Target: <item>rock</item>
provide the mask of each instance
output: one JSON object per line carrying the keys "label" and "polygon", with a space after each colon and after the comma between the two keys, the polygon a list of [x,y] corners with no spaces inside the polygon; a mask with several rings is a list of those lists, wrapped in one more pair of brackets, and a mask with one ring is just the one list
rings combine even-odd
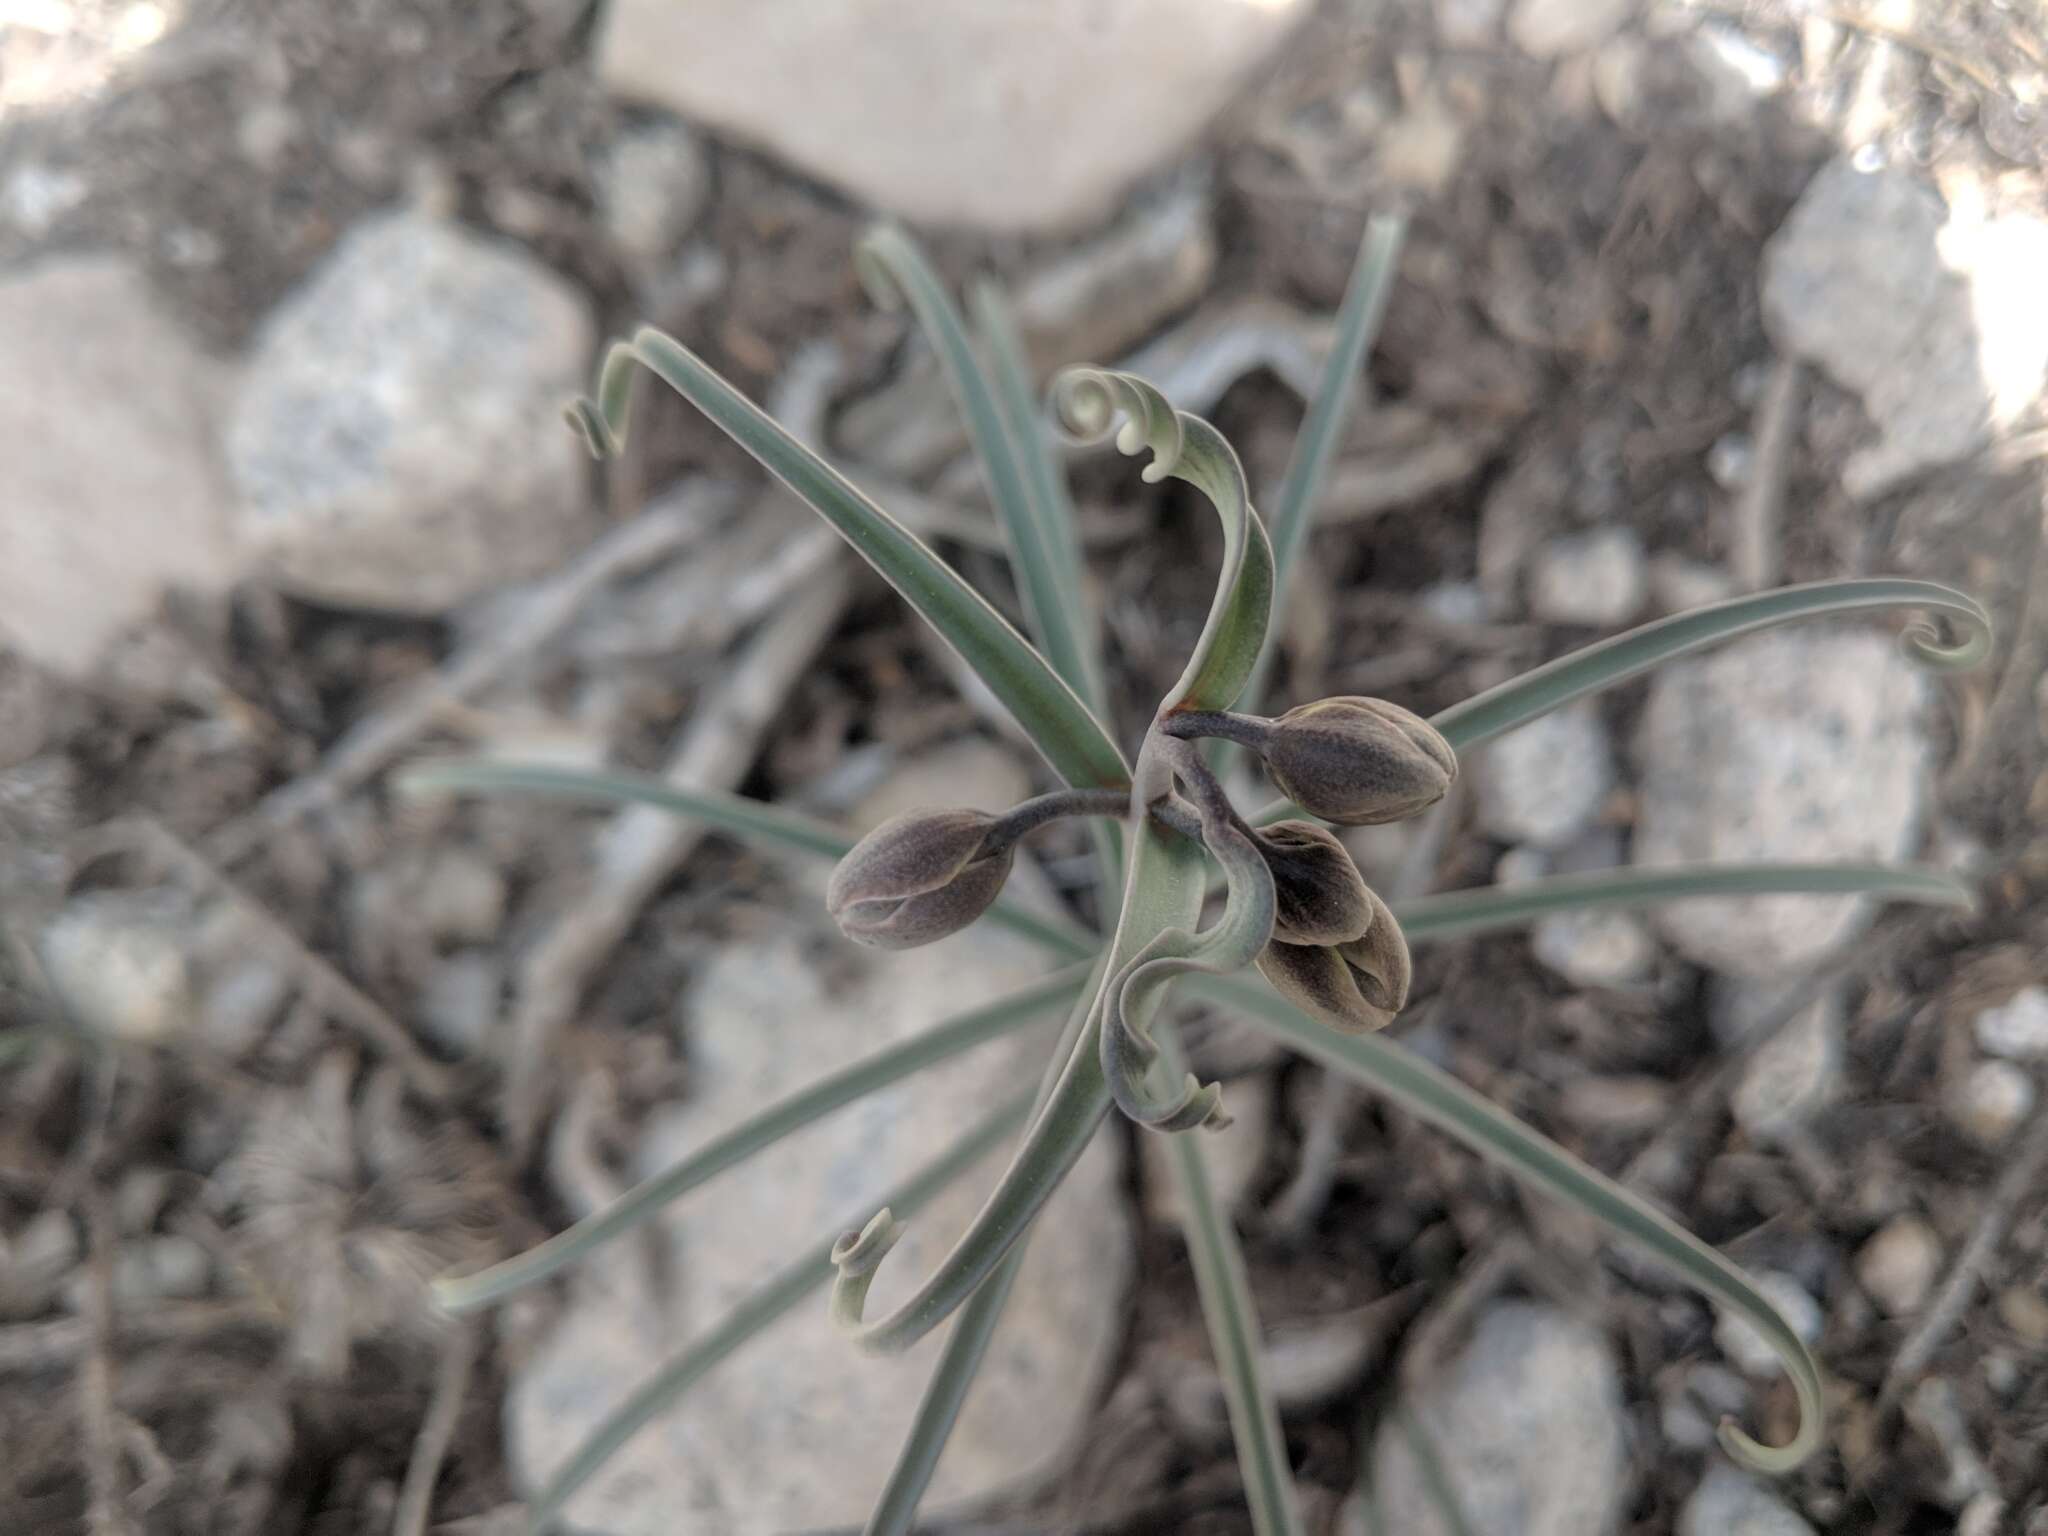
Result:
{"label": "rock", "polygon": [[320,267],[267,317],[255,341],[226,436],[243,537],[281,581],[304,596],[347,606],[427,614],[550,568],[585,540],[588,480],[582,447],[560,421],[561,402],[585,386],[595,328],[587,301],[522,252],[425,215],[402,212],[369,218],[344,236]]}
{"label": "rock", "polygon": [[677,248],[700,214],[712,189],[710,163],[700,137],[683,123],[655,121],[623,131],[608,147],[596,171],[596,198],[600,220],[623,256],[643,277],[656,273]]}
{"label": "rock", "polygon": [[1656,942],[1646,924],[1629,913],[1610,910],[1588,910],[1550,914],[1539,919],[1531,929],[1531,949],[1538,962],[1578,986],[1623,986],[1644,980],[1653,971],[1657,953]]}
{"label": "rock", "polygon": [[[666,1308],[688,1324],[683,1335],[632,1284],[632,1244],[599,1256],[570,1310],[513,1374],[505,1416],[513,1478],[530,1490],[686,1336],[703,1332],[803,1248],[870,1217],[881,1194],[977,1122],[989,1106],[1038,1078],[1057,1020],[1016,1040],[993,1044],[884,1090],[744,1163],[661,1218],[674,1286]],[[749,1348],[744,1368],[715,1373],[626,1447],[568,1508],[575,1528],[608,1536],[647,1536],[701,1524],[738,1536],[862,1522],[903,1438],[944,1329],[898,1361],[877,1361],[853,1349],[829,1324],[823,1290]],[[692,1096],[651,1119],[634,1170],[649,1175],[762,1105],[831,1070],[1044,975],[1046,961],[1032,946],[986,923],[931,947],[881,956],[833,942],[828,976],[813,959],[806,932],[785,930],[720,949],[684,1001]],[[928,1507],[934,1510],[1045,1473],[1063,1454],[1114,1355],[1134,1256],[1115,1137],[1099,1137],[1038,1224],[1007,1314],[940,1467]],[[918,1214],[882,1270],[870,1311],[882,1315],[932,1270],[980,1205],[1000,1170],[995,1156]],[[990,797],[958,781],[937,791],[970,803]],[[987,748],[987,762],[1021,778],[1014,760]],[[891,788],[923,799],[934,789],[897,780]]]}
{"label": "rock", "polygon": [[1817,999],[1749,1057],[1730,1100],[1735,1119],[1750,1135],[1767,1143],[1802,1125],[1833,1101],[1839,1090],[1845,1052],[1839,996],[1831,992]]}
{"label": "rock", "polygon": [[1736,593],[1735,581],[1722,569],[1666,553],[1652,558],[1649,564],[1649,587],[1654,606],[1660,614],[1679,613],[1725,600]]}
{"label": "rock", "polygon": [[[1773,1348],[1747,1320],[1717,1306],[1718,1318],[1712,1334],[1717,1345],[1732,1364],[1752,1378],[1767,1379],[1782,1376],[1782,1367]],[[1778,1309],[1797,1336],[1810,1347],[1818,1341],[1824,1323],[1818,1303],[1795,1278],[1777,1270],[1751,1270],[1756,1288]]]}
{"label": "rock", "polygon": [[1764,1484],[1722,1462],[1710,1465],[1705,1476],[1680,1513],[1677,1536],[1814,1536],[1813,1527]]}
{"label": "rock", "polygon": [[660,0],[614,0],[599,22],[595,67],[605,88],[755,143],[862,200],[917,221],[1011,231],[1066,228],[1103,214],[1136,178],[1178,156],[1305,16],[1306,0],[1217,5],[1195,0],[1007,0],[921,12],[912,28],[894,0],[786,0],[766,28],[752,0],[699,0],[684,10]]}
{"label": "rock", "polygon": [[1475,582],[1444,582],[1424,590],[1417,599],[1419,606],[1432,617],[1446,624],[1465,626],[1479,626],[1486,623],[1489,615],[1485,594]]}
{"label": "rock", "polygon": [[[1225,1103],[1233,1124],[1201,1139],[1210,1180],[1218,1202],[1227,1213],[1240,1209],[1263,1165],[1273,1117],[1275,1085],[1270,1077],[1261,1076],[1225,1083]],[[1146,1215],[1154,1224],[1177,1229],[1184,1215],[1172,1167],[1172,1155],[1166,1135],[1147,1134],[1138,1138]]]}
{"label": "rock", "polygon": [[1552,849],[1565,846],[1587,829],[1613,787],[1615,770],[1606,726],[1593,704],[1581,703],[1545,715],[1489,743],[1473,767],[1479,825],[1494,838]]}
{"label": "rock", "polygon": [[1984,1146],[1994,1147],[2003,1143],[2018,1126],[2029,1118],[2037,1098],[2034,1082],[2027,1072],[2007,1061],[1990,1061],[1974,1064],[1949,1095],[1947,1106],[1951,1119],[1967,1134]]}
{"label": "rock", "polygon": [[1627,527],[1608,527],[1554,540],[1536,554],[1529,577],[1529,599],[1532,615],[1547,623],[1610,628],[1624,624],[1640,614],[1649,594],[1646,557],[1639,537]]}
{"label": "rock", "polygon": [[[1930,749],[1920,720],[1928,689],[1924,675],[1879,632],[1784,630],[1763,633],[1661,670],[1652,682],[1640,736],[1641,786],[1632,856],[1642,867],[1694,862],[1901,860],[1913,852],[1923,820]],[[1694,899],[1661,907],[1652,915],[1658,930],[1689,958],[1735,975],[1759,977],[1811,968],[1867,922],[1868,903],[1858,898],[1794,896]]]}
{"label": "rock", "polygon": [[1915,1313],[1927,1297],[1940,1273],[1943,1254],[1941,1241],[1928,1222],[1914,1215],[1902,1215],[1888,1222],[1857,1252],[1856,1271],[1860,1284],[1889,1316],[1902,1317]]}
{"label": "rock", "polygon": [[91,677],[120,633],[154,614],[165,591],[175,587],[210,593],[226,589],[237,575],[214,420],[222,371],[169,320],[138,271],[111,256],[58,258],[0,279],[0,352],[19,385],[0,393],[0,642],[52,671],[78,680]]}
{"label": "rock", "polygon": [[86,1029],[118,1039],[141,1043],[165,1041],[182,1032],[192,1020],[193,993],[186,955],[187,932],[167,903],[151,894],[111,891],[76,896],[45,928],[38,951],[49,980],[71,1015]]}
{"label": "rock", "polygon": [[1548,850],[1527,846],[1516,846],[1505,851],[1497,862],[1494,870],[1493,883],[1501,888],[1523,885],[1548,876],[1552,871],[1552,855]]}
{"label": "rock", "polygon": [[422,931],[438,942],[483,943],[495,938],[503,921],[508,895],[505,878],[495,865],[477,854],[458,847],[441,847],[434,851],[423,873],[412,912]]}
{"label": "rock", "polygon": [[[2036,220],[1996,220],[1944,229],[1949,215],[1936,191],[1913,175],[1890,169],[1865,173],[1844,157],[1818,172],[1764,251],[1762,301],[1765,323],[1780,351],[1808,360],[1859,397],[1878,430],[1879,442],[1849,457],[1842,478],[1851,495],[1866,499],[1920,470],[1965,458],[2026,409],[2039,392],[2048,359],[2048,320],[2029,305],[1995,302],[2030,290],[2017,277],[2048,262],[2048,225]],[[1979,316],[1998,316],[1991,332],[1980,328]]]}
{"label": "rock", "polygon": [[1497,47],[1504,0],[1442,0],[1433,8],[1438,39],[1448,49],[1489,49]]}
{"label": "rock", "polygon": [[1977,1044],[1988,1054],[2014,1060],[2036,1060],[2048,1056],[2048,987],[2035,985],[2024,988],[2003,1004],[1980,1011],[1972,1022]]}
{"label": "rock", "polygon": [[503,988],[502,968],[488,950],[462,951],[437,964],[427,977],[420,999],[419,1023],[430,1040],[449,1053],[460,1058],[479,1056],[486,1049],[501,1008]]}
{"label": "rock", "polygon": [[1635,9],[1635,0],[1518,0],[1508,18],[1508,37],[1524,52],[1536,58],[1549,58],[1593,49],[1621,27]]}
{"label": "rock", "polygon": [[[1605,1336],[1550,1306],[1513,1301],[1493,1303],[1478,1320],[1470,1344],[1407,1405],[1413,1421],[1435,1451],[1471,1536],[1598,1536],[1613,1531],[1630,1498],[1624,1410],[1614,1352]],[[1453,1536],[1413,1451],[1400,1413],[1383,1420],[1374,1444],[1369,1487],[1379,1515],[1375,1528],[1411,1536]]]}
{"label": "rock", "polygon": [[11,1238],[0,1239],[0,1319],[13,1320],[35,1317],[46,1308],[78,1261],[80,1249],[76,1227],[69,1212],[47,1208],[25,1222]]}

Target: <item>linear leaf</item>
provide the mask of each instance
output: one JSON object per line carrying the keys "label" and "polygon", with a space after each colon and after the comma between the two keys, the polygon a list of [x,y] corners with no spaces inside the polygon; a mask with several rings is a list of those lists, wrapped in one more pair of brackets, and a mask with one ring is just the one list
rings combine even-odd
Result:
{"label": "linear leaf", "polygon": [[[1169,1163],[1184,1214],[1181,1223],[1226,1401],[1227,1411],[1256,1536],[1303,1536],[1279,1414],[1262,1375],[1260,1326],[1236,1233],[1213,1189],[1200,1136],[1191,1133],[1168,1136]],[[1171,1023],[1161,1020],[1156,1037],[1166,1074],[1177,1079],[1187,1073],[1187,1062]]]}
{"label": "linear leaf", "polygon": [[1115,436],[1119,450],[1130,456],[1149,449],[1154,457],[1141,476],[1152,483],[1171,475],[1196,486],[1211,500],[1222,523],[1226,547],[1211,610],[1180,681],[1162,702],[1159,712],[1228,709],[1248,682],[1265,639],[1273,601],[1273,551],[1265,529],[1252,507],[1242,465],[1228,441],[1201,417],[1175,410],[1158,388],[1134,374],[1085,367],[1065,369],[1055,380],[1054,393],[1061,417],[1071,431],[1097,440],[1109,433],[1119,412],[1127,419]]}
{"label": "linear leaf", "polygon": [[[831,1279],[831,1239],[814,1246],[757,1290],[700,1340],[639,1387],[584,1440],[528,1506],[529,1531],[537,1536],[551,1527],[566,1502],[638,1431],[678,1400],[697,1381]],[[1030,1096],[1021,1093],[1007,1102],[984,1123],[964,1136],[887,1197],[892,1207],[915,1211],[977,1162],[1025,1118]]]}
{"label": "linear leaf", "polygon": [[1047,566],[1079,672],[1069,679],[1089,705],[1101,712],[1104,707],[1099,628],[1087,597],[1082,549],[1075,510],[1034,389],[1024,348],[1000,284],[985,279],[974,286],[971,299],[975,322],[987,346],[991,364],[990,375],[1030,490],[1033,510],[1044,536]]}
{"label": "linear leaf", "polygon": [[1084,656],[1070,620],[1072,609],[1046,515],[1043,486],[1036,485],[995,383],[981,365],[953,299],[916,244],[899,226],[884,224],[869,231],[855,247],[855,265],[872,298],[883,308],[907,301],[939,359],[964,416],[996,512],[1005,531],[1027,612],[1049,662],[1085,701],[1096,701]]}
{"label": "linear leaf", "polygon": [[[1032,1235],[1028,1230],[985,1282],[960,1308],[921,1396],[910,1430],[864,1528],[863,1536],[907,1536],[1015,1284]],[[1063,1065],[1085,1033],[1092,1006],[1109,958],[1106,949],[1092,966],[1081,997],[1073,1007],[1038,1088],[1033,1112],[1040,1108],[1057,1083]]]}
{"label": "linear leaf", "polygon": [[1988,612],[1968,595],[1938,583],[1904,578],[1857,578],[1810,583],[1728,600],[1659,620],[1571,653],[1437,713],[1430,722],[1460,751],[1499,735],[1582,696],[1612,686],[1670,660],[1724,640],[1796,620],[1902,608],[1927,610],[1962,630],[1959,639],[1944,642],[1930,622],[1909,627],[1901,637],[1910,654],[1927,665],[1945,669],[1965,669],[1979,664],[1991,654],[1992,630]]}
{"label": "linear leaf", "polygon": [[1538,879],[1511,886],[1441,893],[1409,900],[1393,908],[1405,934],[1412,940],[1478,934],[1522,926],[1550,913],[1601,907],[1646,905],[1706,896],[1809,894],[1854,894],[1935,905],[1970,907],[1976,898],[1968,885],[1948,873],[1934,868],[1869,864],[1761,863],[1730,865],[1684,865],[1603,870]]}
{"label": "linear leaf", "polygon": [[615,452],[623,445],[631,399],[629,375],[637,362],[657,374],[816,511],[936,629],[1005,705],[1058,773],[1075,787],[1126,787],[1130,769],[1102,725],[1048,662],[975,591],[916,537],[680,343],[656,329],[642,328],[631,343],[614,343],[605,361],[596,402],[580,401],[569,414],[597,453]]}
{"label": "linear leaf", "polygon": [[[478,757],[425,760],[394,774],[392,784],[401,795],[458,792],[526,794],[597,804],[644,804],[701,821],[752,844],[794,851],[836,861],[853,848],[856,839],[826,822],[764,802],[720,791],[683,788],[652,777],[619,772],[596,772]],[[1009,899],[999,899],[986,916],[1068,960],[1088,957],[1100,947],[1100,941],[1074,923],[1038,914]]]}
{"label": "linear leaf", "polygon": [[1380,1035],[1342,1035],[1298,1012],[1266,987],[1237,978],[1196,978],[1192,985],[1203,994],[1240,1011],[1255,1024],[1327,1066],[1358,1079],[1519,1178],[1585,1212],[1617,1236],[1636,1245],[1699,1290],[1744,1318],[1771,1344],[1790,1376],[1800,1403],[1800,1426],[1791,1444],[1767,1448],[1728,1422],[1721,1425],[1721,1441],[1730,1454],[1761,1471],[1784,1472],[1802,1463],[1822,1442],[1824,1405],[1820,1368],[1796,1332],[1742,1271],[1649,1204],[1393,1040]]}
{"label": "linear leaf", "polygon": [[945,1022],[842,1069],[748,1117],[695,1152],[537,1246],[479,1272],[436,1280],[433,1289],[438,1304],[455,1314],[473,1311],[546,1279],[653,1216],[656,1212],[788,1135],[889,1084],[1014,1031],[1081,990],[1088,968],[1074,965],[1005,999]]}

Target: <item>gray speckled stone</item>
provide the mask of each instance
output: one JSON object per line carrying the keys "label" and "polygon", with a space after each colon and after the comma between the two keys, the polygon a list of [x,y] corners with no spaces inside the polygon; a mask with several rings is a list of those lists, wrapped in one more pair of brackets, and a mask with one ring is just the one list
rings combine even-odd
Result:
{"label": "gray speckled stone", "polygon": [[[1902,656],[1890,636],[1874,629],[1786,629],[1759,634],[1656,674],[1640,731],[1641,794],[1632,855],[1639,866],[1697,862],[1903,860],[1920,841],[1931,753],[1920,718],[1929,692],[1925,674]],[[1860,898],[1795,896],[1692,899],[1659,907],[1652,919],[1669,940],[1690,959],[1735,975],[1757,977],[1793,972],[1819,962],[1868,920],[1868,903]]]}
{"label": "gray speckled stone", "polygon": [[1698,1488],[1687,1501],[1679,1517],[1678,1536],[1813,1536],[1813,1527],[1767,1486],[1724,1463],[1711,1465]]}
{"label": "gray speckled stone", "polygon": [[[1623,1408],[1615,1356],[1607,1338],[1586,1324],[1546,1305],[1514,1301],[1495,1304],[1479,1319],[1467,1348],[1407,1406],[1442,1462],[1471,1536],[1602,1536],[1613,1529],[1630,1496]],[[1451,1536],[1397,1415],[1379,1429],[1373,1452],[1371,1484],[1381,1517],[1376,1528],[1409,1536]]]}
{"label": "gray speckled stone", "polygon": [[226,455],[240,501],[240,535],[279,580],[305,596],[345,606],[433,613],[496,586],[546,571],[589,537],[585,451],[560,418],[563,401],[586,386],[595,323],[584,298],[517,248],[422,214],[396,213],[369,218],[348,233],[315,272],[267,318],[257,338],[229,423]]}

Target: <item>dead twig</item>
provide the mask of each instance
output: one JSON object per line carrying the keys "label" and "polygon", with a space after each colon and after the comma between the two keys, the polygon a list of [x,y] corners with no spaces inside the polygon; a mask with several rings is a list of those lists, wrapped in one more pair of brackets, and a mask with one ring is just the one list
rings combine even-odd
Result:
{"label": "dead twig", "polygon": [[1903,1393],[1916,1382],[1951,1329],[1957,1324],[2012,1224],[2022,1201],[2037,1188],[2048,1167],[2048,1117],[2037,1116],[1994,1189],[1970,1236],[1938,1290],[1901,1345],[1886,1372],[1877,1403],[1881,1414],[1897,1405]]}
{"label": "dead twig", "polygon": [[444,1345],[440,1365],[427,1413],[416,1438],[392,1522],[392,1536],[425,1536],[435,1485],[460,1418],[480,1348],[481,1328],[477,1319],[465,1319],[455,1325]]}
{"label": "dead twig", "polygon": [[127,1536],[136,1529],[127,1508],[123,1488],[120,1416],[114,1402],[113,1223],[102,1196],[95,1190],[87,1192],[84,1202],[88,1244],[85,1322],[88,1337],[77,1375],[78,1412],[89,1493],[87,1527],[93,1536]]}
{"label": "dead twig", "polygon": [[[201,1342],[222,1333],[253,1329],[273,1333],[282,1330],[282,1320],[274,1307],[252,1302],[164,1302],[136,1315],[115,1318],[116,1339],[123,1344],[155,1345]],[[49,1372],[67,1368],[82,1357],[92,1342],[92,1330],[85,1319],[64,1318],[0,1327],[0,1376]]]}
{"label": "dead twig", "polygon": [[449,706],[465,703],[506,673],[519,660],[543,648],[567,628],[593,597],[621,579],[669,558],[701,537],[727,503],[722,489],[699,482],[687,485],[638,517],[606,533],[560,569],[508,599],[501,621],[434,671],[405,688],[400,695],[351,727],[313,770],[270,792],[252,809],[216,830],[207,840],[207,853],[224,866],[239,862],[282,825],[332,805],[393,760],[440,719]]}
{"label": "dead twig", "polygon": [[1792,446],[1797,438],[1804,381],[1803,365],[1795,358],[1780,358],[1773,367],[1753,416],[1753,457],[1748,481],[1734,509],[1730,565],[1739,586],[1746,591],[1761,591],[1778,583],[1782,569],[1781,516]]}
{"label": "dead twig", "polygon": [[[590,885],[531,949],[520,968],[510,1029],[511,1050],[503,1102],[503,1123],[519,1163],[528,1157],[550,1082],[552,1046],[580,1003],[597,968],[618,945],[646,902],[704,836],[703,826],[648,807],[631,807],[612,816],[595,838]],[[842,562],[789,599],[724,669],[719,681],[693,711],[662,772],[668,782],[700,788],[730,789],[752,765],[762,737],[793,683],[838,620],[852,592],[851,577]]]}

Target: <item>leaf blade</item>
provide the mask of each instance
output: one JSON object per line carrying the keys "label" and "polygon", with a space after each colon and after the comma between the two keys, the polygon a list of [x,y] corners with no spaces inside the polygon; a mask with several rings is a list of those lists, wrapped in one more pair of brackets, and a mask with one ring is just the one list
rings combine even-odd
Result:
{"label": "leaf blade", "polygon": [[1923,867],[1841,863],[1766,863],[1735,865],[1685,865],[1597,871],[1543,878],[1512,886],[1439,893],[1399,903],[1392,909],[1410,939],[1436,939],[1485,933],[1521,926],[1549,913],[1618,906],[1642,906],[1677,900],[1744,895],[1859,895],[1966,908],[1976,901],[1970,886],[1944,871]]}
{"label": "leaf blade", "polygon": [[1632,1243],[1696,1288],[1742,1316],[1767,1339],[1790,1375],[1801,1406],[1800,1426],[1792,1442],[1782,1447],[1766,1447],[1731,1425],[1721,1426],[1722,1444],[1738,1459],[1766,1473],[1790,1471],[1821,1446],[1824,1429],[1824,1393],[1818,1364],[1791,1326],[1739,1268],[1627,1189],[1499,1109],[1470,1088],[1384,1035],[1342,1035],[1304,1016],[1270,990],[1238,978],[1196,978],[1197,990],[1244,1012],[1252,1022],[1331,1069],[1346,1073],[1535,1187],[1589,1214],[1612,1234]]}
{"label": "leaf blade", "polygon": [[[1216,1196],[1197,1133],[1169,1135],[1169,1162],[1183,1213],[1181,1226],[1196,1279],[1201,1306],[1225,1394],[1227,1412],[1256,1536],[1302,1536],[1303,1531],[1277,1408],[1265,1381],[1260,1355],[1262,1342],[1254,1301],[1236,1233]],[[1179,1079],[1189,1068],[1171,1021],[1161,1020],[1156,1036],[1167,1075]]]}
{"label": "leaf blade", "polygon": [[1090,367],[1065,369],[1055,381],[1054,392],[1063,421],[1078,435],[1098,438],[1110,432],[1119,411],[1128,419],[1116,436],[1118,449],[1130,456],[1149,448],[1155,457],[1141,474],[1149,482],[1172,476],[1194,485],[1212,502],[1222,525],[1226,546],[1211,609],[1182,677],[1158,708],[1161,716],[1181,710],[1229,709],[1249,680],[1266,637],[1274,596],[1274,558],[1270,538],[1253,508],[1241,462],[1224,436],[1201,417],[1175,410],[1159,389],[1137,375]]}
{"label": "leaf blade", "polygon": [[679,342],[657,330],[642,327],[629,347],[613,346],[600,381],[597,407],[583,402],[581,416],[601,415],[606,439],[593,445],[615,449],[623,442],[631,392],[614,381],[636,361],[652,370],[817,512],[955,649],[1018,721],[1054,769],[1073,787],[1126,788],[1130,769],[1105,729],[1057,672],[1001,615],[914,535]]}
{"label": "leaf blade", "polygon": [[1667,661],[1728,639],[1797,620],[1905,608],[1924,609],[1962,628],[1961,640],[1943,645],[1930,626],[1915,626],[1902,637],[1914,657],[1935,668],[1960,670],[1982,663],[1992,646],[1991,620],[1985,609],[1968,595],[1938,583],[1905,578],[1852,578],[1810,583],[1722,601],[1647,624],[1569,654],[1439,712],[1430,722],[1457,750],[1467,749],[1583,696],[1615,685]]}
{"label": "leaf blade", "polygon": [[1034,478],[1014,421],[994,380],[978,359],[957,305],[915,242],[896,224],[883,224],[869,231],[855,247],[856,266],[872,296],[883,305],[906,300],[939,360],[965,420],[994,507],[1006,534],[1028,617],[1051,665],[1084,701],[1099,702],[1078,636],[1069,621],[1070,598],[1048,520],[1044,488]]}

